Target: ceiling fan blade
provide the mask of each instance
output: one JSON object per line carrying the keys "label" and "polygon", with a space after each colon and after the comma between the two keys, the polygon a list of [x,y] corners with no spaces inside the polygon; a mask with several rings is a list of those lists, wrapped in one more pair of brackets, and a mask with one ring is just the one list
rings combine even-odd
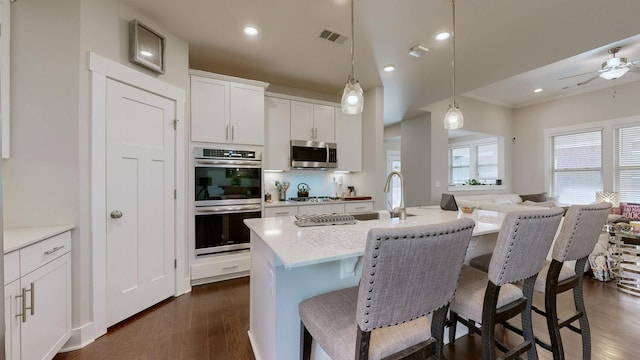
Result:
{"label": "ceiling fan blade", "polygon": [[598,75],[595,76],[585,81],[581,82],[576,85],[580,86],[585,85],[598,78],[600,76]]}
{"label": "ceiling fan blade", "polygon": [[595,72],[591,71],[589,72],[587,72],[573,75],[560,78],[557,80],[562,80],[579,76],[581,76],[589,74],[593,74]]}

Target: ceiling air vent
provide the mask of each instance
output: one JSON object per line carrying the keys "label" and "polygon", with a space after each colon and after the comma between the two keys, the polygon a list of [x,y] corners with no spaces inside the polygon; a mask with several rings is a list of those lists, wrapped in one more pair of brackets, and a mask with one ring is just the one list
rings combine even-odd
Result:
{"label": "ceiling air vent", "polygon": [[319,37],[321,38],[337,44],[342,44],[346,41],[347,37],[338,33],[328,30],[324,29],[320,34]]}

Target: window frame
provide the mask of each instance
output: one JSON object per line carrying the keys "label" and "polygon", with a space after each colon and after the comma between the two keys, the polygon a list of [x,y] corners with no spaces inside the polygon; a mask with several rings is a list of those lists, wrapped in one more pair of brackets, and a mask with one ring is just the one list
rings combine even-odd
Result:
{"label": "window frame", "polygon": [[[486,186],[490,186],[495,189],[504,185],[504,170],[505,166],[504,147],[504,138],[500,136],[486,136],[481,138],[467,140],[453,141],[449,141],[447,154],[448,162],[448,187],[450,191],[466,189],[474,190],[472,189],[480,190],[483,185],[468,186],[461,183],[452,183],[452,171],[453,169],[451,155],[453,149],[469,148],[469,175],[468,179],[475,179],[481,181],[485,181],[490,182]],[[497,164],[492,165],[497,165],[497,175],[496,179],[479,179],[478,166],[478,147],[485,145],[492,145],[497,144]],[[503,183],[497,186],[494,181],[500,179]],[[482,164],[484,166],[492,164]],[[463,168],[461,166],[454,168]]]}

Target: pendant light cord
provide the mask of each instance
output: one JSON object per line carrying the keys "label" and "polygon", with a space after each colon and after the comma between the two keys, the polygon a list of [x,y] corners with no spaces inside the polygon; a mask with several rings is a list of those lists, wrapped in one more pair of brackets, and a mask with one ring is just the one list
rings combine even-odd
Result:
{"label": "pendant light cord", "polygon": [[452,94],[452,104],[454,108],[456,106],[455,95],[455,86],[456,80],[455,61],[456,56],[455,47],[455,23],[456,25],[455,16],[455,0],[452,0],[453,23],[452,36],[453,51],[451,52],[453,53],[452,60],[453,79]]}
{"label": "pendant light cord", "polygon": [[352,38],[351,45],[351,80],[355,79],[354,72],[354,20],[354,0],[351,0],[351,36],[352,34],[351,40]]}

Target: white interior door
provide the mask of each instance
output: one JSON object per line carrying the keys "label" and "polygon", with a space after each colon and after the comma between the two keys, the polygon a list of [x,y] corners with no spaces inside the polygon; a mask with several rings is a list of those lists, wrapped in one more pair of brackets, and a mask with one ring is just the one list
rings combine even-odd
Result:
{"label": "white interior door", "polygon": [[173,124],[176,115],[175,102],[149,92],[112,80],[107,80],[106,129],[106,158],[107,276],[107,327],[112,325],[173,295],[174,291],[174,219],[174,150],[175,134]]}

